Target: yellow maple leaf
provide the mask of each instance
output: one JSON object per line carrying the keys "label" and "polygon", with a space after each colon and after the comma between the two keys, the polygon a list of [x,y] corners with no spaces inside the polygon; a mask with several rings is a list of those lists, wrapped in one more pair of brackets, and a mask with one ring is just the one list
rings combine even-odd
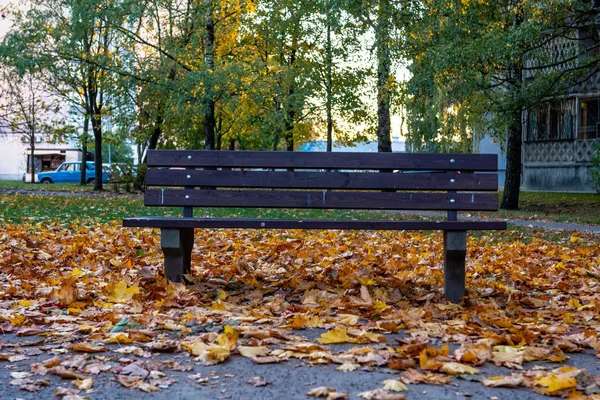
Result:
{"label": "yellow maple leaf", "polygon": [[450,375],[462,375],[466,374],[473,375],[479,373],[478,369],[472,367],[465,364],[453,362],[444,363],[442,367],[443,370]]}
{"label": "yellow maple leaf", "polygon": [[575,387],[577,382],[576,383],[576,378],[567,376],[562,374],[557,375],[553,374],[548,376],[536,380],[537,383],[545,387],[545,388],[548,393],[552,393],[561,390]]}
{"label": "yellow maple leaf", "polygon": [[579,301],[579,300],[575,298],[571,298],[568,303],[569,307],[576,309],[578,309],[582,307],[582,305]]}
{"label": "yellow maple leaf", "polygon": [[126,280],[122,280],[114,285],[108,285],[112,286],[109,294],[108,299],[114,303],[118,303],[123,304],[129,302],[133,297],[135,295],[140,293],[140,288],[135,285],[128,287]]}
{"label": "yellow maple leaf", "polygon": [[441,366],[442,368],[443,363],[437,360],[428,358],[427,350],[423,350],[420,354],[419,356],[419,360],[421,369],[426,370],[438,370]]}
{"label": "yellow maple leaf", "polygon": [[8,318],[10,322],[13,326],[19,326],[23,324],[26,320],[27,319],[23,316],[19,314],[14,314]]}
{"label": "yellow maple leaf", "polygon": [[203,354],[207,347],[206,343],[200,339],[194,340],[196,341],[190,342],[182,343],[182,347],[186,350],[191,354],[195,356],[199,356]]}
{"label": "yellow maple leaf", "polygon": [[105,341],[108,343],[125,344],[131,344],[133,341],[127,333],[119,332],[121,333],[110,334],[109,338]]}
{"label": "yellow maple leaf", "polygon": [[577,236],[574,233],[570,238],[570,243],[574,244],[578,243],[581,239],[581,238]]}
{"label": "yellow maple leaf", "polygon": [[328,344],[349,343],[355,343],[357,340],[347,335],[347,330],[337,327],[336,326],[333,330],[322,334],[318,341],[323,344]]}
{"label": "yellow maple leaf", "polygon": [[29,300],[25,299],[20,301],[19,302],[18,304],[23,307],[28,307],[34,304]]}
{"label": "yellow maple leaf", "polygon": [[389,307],[388,306],[385,302],[377,300],[373,303],[373,304],[372,308],[377,311],[381,311],[384,310]]}
{"label": "yellow maple leaf", "polygon": [[340,314],[339,317],[340,318],[339,322],[345,325],[349,326],[353,326],[357,325],[360,319],[361,318],[357,315],[349,314]]}
{"label": "yellow maple leaf", "polygon": [[397,379],[388,379],[384,381],[383,380],[384,389],[393,391],[397,392],[408,391],[408,388],[404,383]]}
{"label": "yellow maple leaf", "polygon": [[218,301],[213,302],[211,306],[210,307],[211,310],[222,311],[228,310],[227,309],[225,305],[221,300],[216,300]]}
{"label": "yellow maple leaf", "polygon": [[224,333],[223,333],[217,337],[217,343],[221,346],[231,351],[231,350],[235,349],[237,342],[239,334],[235,329],[228,325],[226,325],[224,329]]}
{"label": "yellow maple leaf", "polygon": [[239,345],[238,350],[240,354],[241,355],[248,358],[255,358],[260,356],[264,356],[268,355],[271,351],[268,347],[264,346],[240,346]]}
{"label": "yellow maple leaf", "polygon": [[206,350],[200,357],[206,360],[213,360],[218,362],[222,362],[226,360],[230,355],[230,350],[222,346],[212,344],[214,345],[207,346]]}
{"label": "yellow maple leaf", "polygon": [[84,271],[76,267],[76,268],[73,269],[71,273],[73,275],[71,276],[78,277],[84,275],[85,273]]}

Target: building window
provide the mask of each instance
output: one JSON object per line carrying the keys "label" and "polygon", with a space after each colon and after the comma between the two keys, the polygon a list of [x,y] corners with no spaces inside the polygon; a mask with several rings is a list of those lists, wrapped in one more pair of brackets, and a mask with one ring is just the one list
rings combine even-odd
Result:
{"label": "building window", "polygon": [[578,138],[582,140],[598,138],[598,125],[600,112],[599,111],[600,103],[599,98],[591,98],[587,99],[581,99],[579,103],[579,115]]}
{"label": "building window", "polygon": [[573,103],[571,99],[566,101],[551,101],[543,103],[538,109],[533,110],[528,113],[527,128],[527,141],[534,141],[568,140],[573,139]]}

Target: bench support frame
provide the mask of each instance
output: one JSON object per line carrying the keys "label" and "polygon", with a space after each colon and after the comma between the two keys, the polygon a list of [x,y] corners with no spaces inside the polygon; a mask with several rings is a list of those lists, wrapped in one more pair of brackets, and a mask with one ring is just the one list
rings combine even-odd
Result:
{"label": "bench support frame", "polygon": [[165,263],[164,264],[166,277],[169,281],[178,282],[182,282],[184,274],[191,274],[191,256],[194,240],[194,228],[161,228],[161,247],[164,254]]}
{"label": "bench support frame", "polygon": [[444,231],[444,285],[445,297],[450,301],[454,303],[460,302],[465,292],[465,268],[466,246],[466,240],[467,236],[466,231]]}

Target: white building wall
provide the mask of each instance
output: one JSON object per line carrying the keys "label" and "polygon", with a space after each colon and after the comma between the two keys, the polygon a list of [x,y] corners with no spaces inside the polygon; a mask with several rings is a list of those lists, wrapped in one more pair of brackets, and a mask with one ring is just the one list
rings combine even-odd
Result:
{"label": "white building wall", "polygon": [[[27,170],[27,156],[30,152],[29,143],[23,143],[21,139],[21,135],[9,134],[0,134],[0,180],[22,180],[23,176]],[[71,143],[50,143],[49,138],[40,136],[34,150],[34,154],[43,154],[58,153],[64,156],[66,161],[81,161],[81,152]]]}
{"label": "white building wall", "polygon": [[27,159],[25,152],[26,146],[22,143],[19,135],[5,135],[0,137],[0,180],[20,180],[25,172]]}

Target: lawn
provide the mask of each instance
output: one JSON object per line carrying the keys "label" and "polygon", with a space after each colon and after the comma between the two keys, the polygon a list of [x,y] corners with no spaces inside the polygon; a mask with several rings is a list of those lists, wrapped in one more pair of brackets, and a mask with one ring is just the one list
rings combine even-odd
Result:
{"label": "lawn", "polygon": [[[117,220],[130,216],[153,215],[179,215],[180,209],[173,208],[144,207],[141,196],[123,195],[111,195],[112,185],[104,184],[105,190],[102,195],[81,199],[76,196],[21,195],[13,197],[1,194],[8,190],[47,191],[72,193],[93,192],[93,185],[82,186],[75,184],[55,184],[47,185],[24,183],[20,181],[0,181],[0,221],[16,223],[29,220],[54,219],[65,221],[80,218],[97,220],[101,222]],[[516,211],[499,210],[498,212],[480,213],[479,215],[489,218],[553,221],[600,225],[600,194],[590,193],[568,193],[522,192],[520,196],[520,210]],[[379,212],[331,211],[309,210],[298,211],[225,209],[196,209],[195,216],[244,217],[254,217],[273,218],[284,217],[319,218],[378,219],[382,216]],[[407,218],[394,213],[388,218],[397,219]],[[498,193],[501,200],[502,193]]]}
{"label": "lawn", "polygon": [[84,191],[93,191],[93,185],[87,185],[83,186],[73,183],[67,183],[45,184],[25,182],[16,180],[0,180],[0,190],[16,190],[39,191],[50,191],[71,192],[75,191],[79,192]]}

